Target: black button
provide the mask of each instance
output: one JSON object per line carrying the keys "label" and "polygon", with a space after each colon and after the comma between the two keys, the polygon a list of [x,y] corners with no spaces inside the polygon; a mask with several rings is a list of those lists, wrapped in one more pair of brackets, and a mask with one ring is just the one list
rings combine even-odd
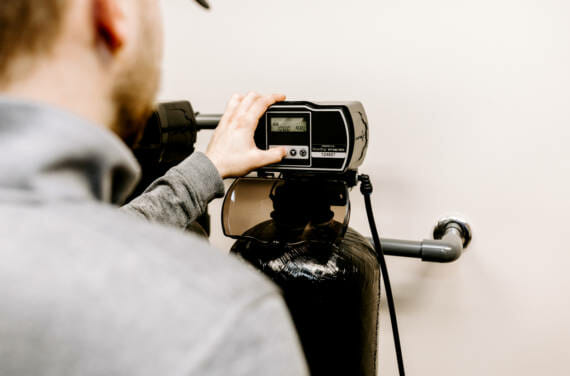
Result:
{"label": "black button", "polygon": [[307,155],[307,151],[303,149],[303,150],[300,151],[300,156],[302,157],[306,157]]}
{"label": "black button", "polygon": [[290,151],[290,155],[294,157],[297,155],[297,150],[295,149],[291,149]]}

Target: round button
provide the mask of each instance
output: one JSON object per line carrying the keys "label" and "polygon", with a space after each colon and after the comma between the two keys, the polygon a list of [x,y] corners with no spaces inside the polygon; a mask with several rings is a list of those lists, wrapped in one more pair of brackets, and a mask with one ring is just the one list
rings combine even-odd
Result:
{"label": "round button", "polygon": [[290,155],[294,157],[297,156],[297,150],[295,149],[291,149],[290,151]]}
{"label": "round button", "polygon": [[306,157],[307,155],[307,151],[303,149],[303,150],[300,151],[300,156],[302,157]]}

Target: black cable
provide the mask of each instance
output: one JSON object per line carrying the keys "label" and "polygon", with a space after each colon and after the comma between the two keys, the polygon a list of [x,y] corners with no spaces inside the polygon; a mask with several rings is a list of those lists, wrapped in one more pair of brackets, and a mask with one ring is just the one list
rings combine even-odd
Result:
{"label": "black cable", "polygon": [[404,376],[405,374],[403,357],[400,340],[395,307],[391,286],[384,254],[375,221],[372,207],[371,196],[373,189],[372,184],[368,175],[361,175],[357,178],[361,183],[360,190],[364,197],[367,215],[374,243],[377,259],[380,266],[386,293],[387,303],[390,316],[393,335],[398,366],[400,376]]}

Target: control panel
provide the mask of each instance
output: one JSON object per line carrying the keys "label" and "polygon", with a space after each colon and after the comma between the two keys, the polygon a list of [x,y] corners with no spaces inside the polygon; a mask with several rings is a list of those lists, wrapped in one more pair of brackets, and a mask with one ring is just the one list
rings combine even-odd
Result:
{"label": "control panel", "polygon": [[341,173],[357,169],[362,163],[366,154],[368,143],[368,122],[365,110],[360,102],[335,102],[323,103],[301,102],[281,102],[270,107],[261,119],[255,134],[255,140],[258,147],[263,150],[267,150],[277,147],[285,147],[288,153],[282,162],[262,169],[266,171],[295,171]]}

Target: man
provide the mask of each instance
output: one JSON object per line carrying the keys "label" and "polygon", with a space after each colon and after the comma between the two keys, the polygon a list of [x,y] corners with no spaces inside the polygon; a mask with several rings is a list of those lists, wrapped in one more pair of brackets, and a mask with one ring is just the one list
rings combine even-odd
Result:
{"label": "man", "polygon": [[280,295],[270,283],[241,263],[181,230],[201,214],[210,200],[223,195],[222,178],[242,175],[257,167],[283,159],[284,150],[263,152],[254,147],[253,134],[257,121],[272,103],[285,99],[282,95],[262,96],[254,94],[233,97],[206,154],[197,153],[153,184],[145,194],[121,210],[113,206],[122,203],[137,181],[139,169],[126,144],[135,142],[151,109],[159,81],[158,67],[161,56],[161,29],[158,0],[2,0],[0,6],[0,375],[273,375],[306,374],[306,367],[294,329]]}

